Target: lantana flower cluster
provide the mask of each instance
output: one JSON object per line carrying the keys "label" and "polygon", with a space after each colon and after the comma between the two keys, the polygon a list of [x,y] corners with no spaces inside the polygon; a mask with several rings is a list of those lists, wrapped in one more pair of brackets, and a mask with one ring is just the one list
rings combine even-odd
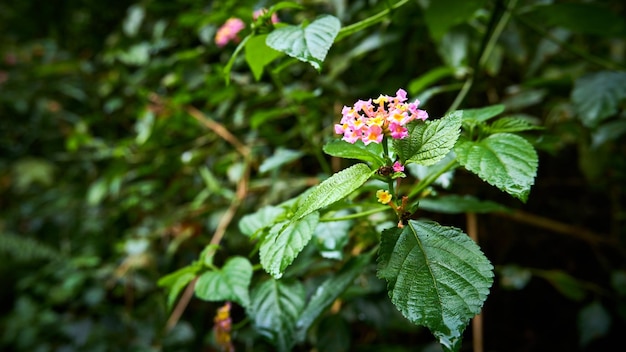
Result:
{"label": "lantana flower cluster", "polygon": [[408,131],[405,126],[410,122],[416,120],[425,120],[429,117],[426,111],[418,109],[419,103],[419,99],[411,103],[406,103],[407,99],[407,93],[404,89],[399,89],[394,97],[386,95],[381,95],[375,99],[370,99],[366,101],[358,100],[353,107],[344,106],[342,110],[342,118],[339,124],[335,124],[335,133],[344,135],[342,139],[350,143],[354,143],[361,139],[365,145],[372,143],[381,143],[383,136],[389,136],[395,139],[402,139],[408,136]]}

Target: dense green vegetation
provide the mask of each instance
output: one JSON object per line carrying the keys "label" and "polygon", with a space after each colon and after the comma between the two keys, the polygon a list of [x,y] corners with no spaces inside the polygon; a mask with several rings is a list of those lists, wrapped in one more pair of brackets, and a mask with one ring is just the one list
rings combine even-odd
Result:
{"label": "dense green vegetation", "polygon": [[[469,260],[483,271],[468,287],[490,290],[483,307],[482,292],[465,314],[484,313],[464,331],[464,316],[458,322],[464,340],[452,349],[496,351],[600,351],[619,344],[626,325],[626,43],[626,5],[619,1],[450,0],[430,1],[300,1],[276,6],[277,24],[268,15],[253,21],[253,11],[277,5],[270,1],[171,1],[105,2],[74,0],[39,4],[15,1],[0,4],[0,153],[0,349],[18,351],[114,351],[227,350],[229,337],[237,351],[309,350],[330,351],[439,351],[446,324],[420,323],[409,304],[390,296],[415,298],[397,279],[392,249],[413,231],[433,237],[455,237],[475,255]],[[427,156],[417,146],[394,141],[392,153],[376,144],[352,150],[333,129],[342,117],[342,107],[382,95],[394,96],[401,87],[429,113],[429,122],[410,128],[419,145],[437,144]],[[312,228],[293,256],[276,254],[268,239],[275,224]],[[387,186],[415,199],[411,221],[376,202],[376,191]],[[282,29],[323,34],[310,53],[294,52],[288,38],[278,36]],[[229,18],[239,18],[245,24],[235,40],[217,46],[215,36]],[[391,181],[380,170],[392,155],[407,165],[403,177]],[[503,160],[497,146],[513,142],[525,147]],[[319,286],[332,293],[316,293]],[[278,304],[268,307],[268,296]]]}

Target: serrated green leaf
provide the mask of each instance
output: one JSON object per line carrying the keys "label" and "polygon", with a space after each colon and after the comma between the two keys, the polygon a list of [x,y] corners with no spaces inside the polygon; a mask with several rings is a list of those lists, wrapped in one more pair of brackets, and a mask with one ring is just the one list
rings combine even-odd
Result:
{"label": "serrated green leaf", "polygon": [[417,121],[410,123],[407,127],[409,134],[407,138],[393,140],[394,149],[403,163],[415,163],[426,166],[435,164],[446,156],[453,147],[459,136],[462,119],[462,112],[456,111],[447,115],[440,119],[423,122]]}
{"label": "serrated green leaf", "polygon": [[347,196],[366,182],[374,173],[366,164],[359,163],[334,174],[313,189],[300,205],[293,217],[294,221],[300,219],[317,210],[332,204],[342,199]]}
{"label": "serrated green leaf", "polygon": [[574,86],[571,97],[578,112],[579,117],[583,124],[588,127],[596,127],[602,121],[616,114],[621,100],[626,99],[626,72],[608,71],[603,71],[586,75],[576,80]]}
{"label": "serrated green leaf", "polygon": [[361,256],[351,258],[338,272],[325,281],[317,288],[297,322],[298,338],[300,341],[304,340],[307,331],[315,320],[338,298],[363,270],[371,261],[373,253],[369,253]]}
{"label": "serrated green leaf", "polygon": [[262,164],[259,167],[259,172],[264,173],[270,170],[275,169],[281,166],[290,162],[298,159],[304,155],[304,153],[300,151],[296,150],[292,150],[279,147],[272,156],[264,160]]}
{"label": "serrated green leaf", "polygon": [[470,141],[462,137],[454,148],[460,164],[470,171],[476,174],[483,180],[505,192],[525,202],[532,186],[536,175],[538,164],[538,156],[532,145],[522,137],[508,133],[500,133],[491,135],[480,141]]}
{"label": "serrated green leaf", "polygon": [[449,350],[457,350],[464,330],[470,319],[479,313],[493,282],[493,267],[475,242],[457,228],[445,227],[431,221],[418,221],[410,220],[404,228],[395,228],[384,231],[381,237],[378,264],[378,276],[387,280],[389,297],[405,317],[415,324],[427,327],[439,340],[442,345]]}
{"label": "serrated green leaf", "polygon": [[504,105],[494,105],[475,109],[466,109],[462,110],[463,114],[463,121],[470,121],[483,122],[488,120],[500,114],[504,111],[505,107]]}
{"label": "serrated green leaf", "polygon": [[470,19],[474,16],[476,11],[482,7],[486,1],[484,0],[467,0],[463,1],[449,0],[438,0],[436,1],[431,1],[424,13],[425,21],[433,39],[437,41],[441,39],[446,32],[453,26],[464,22]]}
{"label": "serrated green leaf", "polygon": [[487,213],[492,212],[505,211],[507,208],[497,203],[490,201],[484,201],[468,195],[464,196],[458,195],[449,195],[436,198],[427,198],[419,200],[419,208],[430,211],[435,212],[456,214],[469,212],[480,213]]}
{"label": "serrated green leaf", "polygon": [[266,43],[267,34],[253,36],[245,43],[245,58],[254,76],[256,81],[259,81],[263,73],[264,67],[271,62],[282,55],[282,53],[271,48]]}
{"label": "serrated green leaf", "polygon": [[283,276],[284,271],[293,261],[311,239],[319,220],[319,213],[313,212],[302,218],[280,222],[272,227],[268,235],[263,238],[260,248],[260,260],[263,267],[267,272],[277,279]]}
{"label": "serrated green leaf", "polygon": [[270,206],[265,206],[256,211],[255,213],[246,215],[242,217],[239,223],[239,228],[241,232],[245,235],[249,236],[253,236],[256,232],[264,228],[271,227],[274,223],[276,218],[285,213],[285,208]]}
{"label": "serrated green leaf", "polygon": [[375,169],[385,164],[385,161],[383,157],[383,149],[382,144],[372,143],[366,145],[360,140],[352,144],[340,139],[336,139],[328,143],[323,146],[323,150],[326,154],[337,157],[360,160],[371,163]]}
{"label": "serrated green leaf", "polygon": [[293,57],[301,61],[310,63],[317,71],[321,70],[321,65],[334,41],[341,26],[339,19],[333,16],[328,15],[324,15],[319,17],[306,27],[290,25],[276,29],[269,34],[267,38],[266,43],[269,47]]}
{"label": "serrated green leaf", "polygon": [[261,335],[265,336],[276,346],[278,351],[289,351],[295,343],[296,322],[305,305],[305,291],[303,286],[299,282],[287,283],[278,280],[270,279],[254,289],[251,295],[251,301],[249,312],[255,327]]}
{"label": "serrated green leaf", "polygon": [[195,293],[198,298],[209,301],[234,301],[245,307],[249,306],[250,300],[248,291],[253,272],[252,264],[244,257],[235,256],[230,258],[220,270],[208,271],[199,276],[195,288]]}
{"label": "serrated green leaf", "polygon": [[515,117],[503,117],[493,122],[493,123],[484,130],[490,134],[501,133],[507,133],[520,132],[532,130],[539,130],[543,128],[533,124],[529,121],[527,119]]}

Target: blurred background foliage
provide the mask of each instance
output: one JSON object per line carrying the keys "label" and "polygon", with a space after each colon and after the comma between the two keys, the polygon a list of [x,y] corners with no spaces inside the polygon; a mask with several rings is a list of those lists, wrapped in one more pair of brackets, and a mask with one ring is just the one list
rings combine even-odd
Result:
{"label": "blurred background foliage", "polygon": [[[252,10],[273,5],[268,1],[112,1],[68,0],[61,2],[6,1],[0,4],[0,249],[0,349],[18,351],[213,350],[211,329],[217,305],[193,299],[174,328],[165,329],[172,310],[166,306],[166,293],[155,284],[159,278],[195,260],[211,238],[227,208],[237,199],[236,186],[243,176],[244,160],[234,147],[211,129],[207,121],[219,122],[251,150],[253,162],[248,192],[226,233],[216,261],[233,254],[249,255],[255,248],[236,226],[238,219],[264,205],[278,204],[346,165],[324,155],[320,147],[332,138],[341,107],[362,98],[393,93],[402,86],[434,117],[442,116],[453,103],[464,109],[502,103],[509,115],[522,116],[545,129],[527,136],[540,150],[540,171],[528,203],[523,205],[467,174],[457,173],[451,187],[436,190],[495,200],[516,211],[479,216],[480,244],[497,268],[497,281],[484,309],[486,351],[604,350],[621,342],[619,334],[626,328],[626,208],[626,110],[626,5],[620,1],[479,0],[467,1],[413,1],[390,13],[383,22],[341,39],[331,49],[320,74],[308,65],[281,58],[270,64],[260,81],[255,81],[242,56],[235,61],[229,86],[221,73],[236,45],[219,48],[212,42],[217,28],[233,15],[250,23]],[[363,274],[374,285],[347,292],[341,311],[335,310],[315,325],[312,338],[319,350],[433,350],[428,332],[406,323],[388,302],[384,288],[371,269]],[[305,9],[279,11],[281,21],[296,24],[322,14],[333,14],[346,26],[385,10],[391,2],[372,0],[299,1]],[[240,350],[272,350],[245,325],[235,338]],[[465,227],[465,217],[458,214],[431,214],[444,222]],[[453,102],[460,89],[470,89],[465,101]],[[344,241],[327,250],[340,258]],[[244,315],[236,306],[232,314],[237,325]],[[500,33],[492,43],[484,33]]]}

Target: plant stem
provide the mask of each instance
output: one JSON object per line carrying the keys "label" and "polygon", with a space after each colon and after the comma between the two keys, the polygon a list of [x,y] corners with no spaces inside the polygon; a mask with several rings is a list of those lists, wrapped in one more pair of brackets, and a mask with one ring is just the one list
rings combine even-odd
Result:
{"label": "plant stem", "polygon": [[374,208],[369,210],[340,217],[328,217],[322,218],[318,221],[323,222],[341,221],[348,220],[358,218],[370,215],[390,209],[386,206],[382,206],[380,207]]}

